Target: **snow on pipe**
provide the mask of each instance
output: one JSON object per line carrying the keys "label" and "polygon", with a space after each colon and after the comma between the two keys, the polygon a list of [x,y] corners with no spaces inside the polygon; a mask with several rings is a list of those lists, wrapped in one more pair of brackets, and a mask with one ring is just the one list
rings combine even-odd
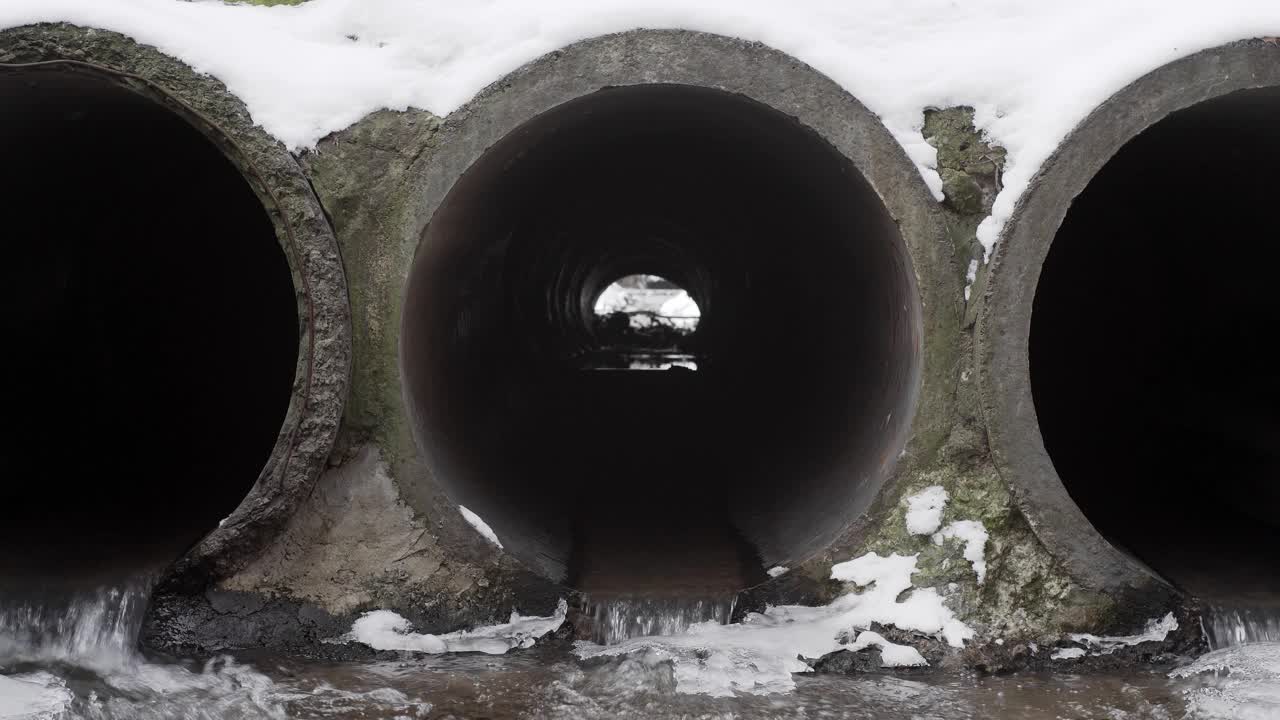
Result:
{"label": "snow on pipe", "polygon": [[[814,71],[762,47],[696,33],[642,32],[589,41],[523,69],[456,115],[465,119],[446,129],[423,213],[429,218],[408,282],[400,347],[405,390],[420,447],[452,498],[485,518],[509,552],[549,578],[594,593],[736,590],[766,578],[764,568],[805,560],[847,530],[889,475],[904,445],[920,388],[922,323],[920,295],[907,246],[937,229],[908,206],[927,198],[922,182],[874,116]],[[592,305],[608,283],[635,272],[660,275],[685,288],[701,307],[698,372],[583,372],[571,361],[592,342]],[[602,61],[623,48],[638,66],[662,57],[643,79]],[[769,104],[779,92],[794,92],[785,114]],[[871,155],[882,156],[871,177],[865,174]]]}
{"label": "snow on pipe", "polygon": [[1274,480],[1280,468],[1279,373],[1263,347],[1280,314],[1273,275],[1280,260],[1273,213],[1280,149],[1275,120],[1280,111],[1280,49],[1262,40],[1217,47],[1172,63],[1135,82],[1100,107],[1067,138],[1020,204],[994,259],[990,292],[979,323],[980,366],[994,448],[1043,541],[1086,586],[1149,601],[1168,596],[1172,586],[1210,599],[1280,593],[1273,571],[1280,521],[1274,510],[1280,495]]}
{"label": "snow on pipe", "polygon": [[340,414],[346,374],[345,290],[332,236],[293,158],[251,123],[241,107],[218,83],[119,35],[67,26],[39,26],[0,31],[0,143],[5,149],[5,171],[0,179],[7,237],[3,304],[6,316],[4,466],[0,503],[7,511],[0,542],[0,571],[13,590],[20,576],[55,583],[107,582],[159,570],[186,554],[169,579],[179,584],[203,584],[251,550],[323,465]]}

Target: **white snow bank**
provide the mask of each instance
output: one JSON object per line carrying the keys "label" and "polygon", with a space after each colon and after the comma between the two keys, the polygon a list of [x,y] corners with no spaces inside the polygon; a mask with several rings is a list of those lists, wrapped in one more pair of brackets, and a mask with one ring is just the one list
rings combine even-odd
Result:
{"label": "white snow bank", "polygon": [[673,326],[680,329],[692,331],[696,328],[700,320],[700,309],[695,300],[685,291],[681,290],[675,295],[663,303],[658,310],[659,315],[670,319]]}
{"label": "white snow bank", "polygon": [[943,513],[950,497],[945,488],[934,484],[907,498],[906,526],[909,533],[917,535],[931,535],[934,543],[940,545],[947,539],[955,539],[964,543],[963,557],[972,564],[980,585],[984,582],[986,573],[985,548],[989,536],[982,522],[970,520],[955,521],[940,530]]}
{"label": "white snow bank", "polygon": [[1060,659],[1076,659],[1085,656],[1087,651],[1083,648],[1076,647],[1060,649],[1051,654],[1050,658],[1055,660]]}
{"label": "white snow bank", "polygon": [[496,534],[486,522],[478,515],[464,506],[459,505],[459,510],[464,519],[480,534],[490,542],[501,549],[503,546]]}
{"label": "white snow bank", "polygon": [[561,599],[554,615],[548,617],[522,616],[513,610],[508,623],[439,635],[414,633],[408,620],[390,610],[380,610],[366,613],[356,620],[350,632],[338,640],[345,642],[359,642],[379,650],[401,650],[437,654],[449,652],[477,652],[489,654],[505,654],[509,649],[531,647],[536,639],[559,628],[567,615],[567,602]]}
{"label": "white snow bank", "polygon": [[941,524],[941,518],[949,497],[947,491],[941,485],[934,485],[926,488],[918,493],[907,498],[908,510],[906,514],[906,526],[909,533],[919,535],[929,535],[936,532]]}
{"label": "white snow bank", "polygon": [[840,599],[857,598],[846,617],[854,627],[869,627],[872,622],[942,636],[952,647],[962,647],[964,641],[973,637],[973,631],[959,621],[933,588],[916,588],[902,603],[896,600],[901,594],[912,588],[911,577],[916,571],[917,555],[905,556],[894,554],[886,558],[872,552],[862,557],[833,566],[831,574],[832,579],[851,582],[859,586],[872,585],[871,589],[860,594],[844,596]]}
{"label": "white snow bank", "polygon": [[782,566],[775,566],[767,570],[767,574],[772,578],[776,578],[789,572],[789,568]]}
{"label": "white snow bank", "polygon": [[882,667],[915,667],[928,666],[927,662],[914,647],[895,644],[887,640],[881,634],[871,631],[862,631],[847,649],[857,651],[873,645],[882,650]]}
{"label": "white snow bank", "polygon": [[651,661],[671,661],[679,692],[725,696],[738,692],[761,694],[790,691],[795,687],[791,674],[811,670],[798,656],[814,658],[842,649],[856,650],[872,645],[880,647],[883,667],[927,665],[915,648],[894,644],[867,628],[876,623],[935,635],[958,647],[974,633],[956,618],[933,589],[914,589],[902,603],[896,598],[912,587],[910,577],[916,570],[916,556],[868,554],[833,567],[831,578],[859,585],[863,592],[846,594],[825,607],[785,606],[770,607],[763,613],[752,613],[740,623],[722,626],[713,622],[695,624],[683,635],[637,638],[607,647],[579,641],[574,652],[583,658],[637,654]]}
{"label": "white snow bank", "polygon": [[700,30],[759,41],[790,54],[828,75],[877,113],[916,163],[935,195],[941,192],[934,150],[921,138],[922,108],[966,104],[975,107],[977,124],[1010,152],[1003,185],[992,215],[979,229],[979,238],[988,252],[1032,176],[1068,131],[1110,94],[1159,65],[1205,48],[1241,38],[1280,35],[1280,4],[1272,0],[1079,0],[1072,2],[1009,0],[865,0],[856,3],[833,0],[589,0],[455,2],[412,0],[314,0],[298,7],[232,6],[217,1],[133,0],[8,0],[0,5],[0,28],[44,21],[66,21],[123,32],[217,77],[245,101],[255,121],[291,148],[305,148],[376,109],[417,107],[445,115],[519,65],[580,39],[640,27]]}
{"label": "white snow bank", "polygon": [[1144,642],[1165,640],[1169,632],[1177,629],[1179,624],[1171,611],[1162,618],[1149,620],[1141,633],[1127,636],[1099,636],[1091,634],[1073,634],[1069,636],[1073,641],[1089,646],[1097,654],[1109,654],[1123,647],[1135,645]]}
{"label": "white snow bank", "polygon": [[987,567],[985,560],[985,549],[989,536],[983,524],[979,521],[962,520],[950,523],[947,527],[933,535],[933,541],[940,546],[945,539],[957,539],[964,543],[963,557],[971,563],[980,585],[984,582]]}
{"label": "white snow bank", "polygon": [[606,287],[594,303],[593,312],[597,315],[604,315],[624,311],[632,300],[627,288],[615,282]]}

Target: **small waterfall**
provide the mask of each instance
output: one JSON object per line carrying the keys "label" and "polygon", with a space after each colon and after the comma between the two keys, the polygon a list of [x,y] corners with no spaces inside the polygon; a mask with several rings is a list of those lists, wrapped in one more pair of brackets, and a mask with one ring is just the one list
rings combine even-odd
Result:
{"label": "small waterfall", "polygon": [[1204,617],[1204,627],[1212,649],[1217,649],[1258,642],[1280,642],[1280,607],[1231,607],[1215,606],[1209,608]]}
{"label": "small waterfall", "polygon": [[118,667],[136,662],[136,646],[152,583],[148,580],[135,580],[118,586],[56,594],[43,593],[20,598],[0,597],[0,666],[15,662],[65,662],[98,667]]}
{"label": "small waterfall", "polygon": [[696,623],[711,621],[726,625],[731,618],[738,598],[735,594],[720,599],[668,597],[615,597],[604,599],[589,599],[587,605],[592,621],[592,641],[604,645],[616,644],[631,638],[660,635],[675,635],[683,632]]}

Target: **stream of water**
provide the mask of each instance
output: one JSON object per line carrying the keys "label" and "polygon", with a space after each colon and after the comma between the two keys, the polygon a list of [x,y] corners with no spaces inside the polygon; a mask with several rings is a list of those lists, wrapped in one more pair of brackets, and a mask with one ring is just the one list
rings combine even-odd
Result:
{"label": "stream of water", "polygon": [[[172,719],[331,718],[871,718],[885,720],[1054,719],[1253,720],[1280,718],[1280,643],[1274,642],[1275,616],[1229,611],[1213,614],[1211,633],[1225,646],[1172,674],[1137,669],[1105,674],[1026,673],[999,677],[940,675],[796,676],[796,688],[790,693],[714,697],[678,693],[670,661],[653,652],[582,661],[561,649],[539,648],[498,656],[472,654],[419,656],[374,663],[312,663],[260,654],[233,654],[202,661],[144,655],[134,650],[147,590],[145,582],[40,602],[18,600],[0,608],[0,718]],[[679,618],[665,618],[659,606],[601,609],[601,620],[633,635],[639,621],[651,630],[679,632],[693,615],[715,619],[732,608],[681,609]]]}
{"label": "stream of water", "polygon": [[692,624],[704,622],[728,623],[734,611],[737,595],[730,595],[722,598],[688,600],[681,598],[622,597],[588,601],[587,608],[593,622],[591,640],[599,644],[612,645],[630,638],[638,637],[674,635],[686,631]]}

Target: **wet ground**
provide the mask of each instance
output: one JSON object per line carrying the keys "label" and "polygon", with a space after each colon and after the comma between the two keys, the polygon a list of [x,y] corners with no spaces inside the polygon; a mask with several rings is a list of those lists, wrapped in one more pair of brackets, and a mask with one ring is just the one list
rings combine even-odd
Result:
{"label": "wet ground", "polygon": [[961,675],[915,670],[899,674],[826,675],[777,673],[764,655],[746,653],[719,634],[672,628],[694,652],[675,654],[666,640],[614,646],[547,644],[499,655],[382,653],[378,662],[320,663],[257,653],[230,654],[200,661],[139,653],[135,646],[149,588],[144,578],[126,586],[100,588],[57,600],[55,594],[9,598],[0,610],[0,720],[171,720],[479,718],[643,718],[647,719],[844,718],[875,720],[1093,720],[1255,720],[1280,718],[1280,615],[1219,614],[1206,621],[1215,636],[1233,644],[1177,669],[1144,667],[1087,674],[1031,672],[1001,676]]}

